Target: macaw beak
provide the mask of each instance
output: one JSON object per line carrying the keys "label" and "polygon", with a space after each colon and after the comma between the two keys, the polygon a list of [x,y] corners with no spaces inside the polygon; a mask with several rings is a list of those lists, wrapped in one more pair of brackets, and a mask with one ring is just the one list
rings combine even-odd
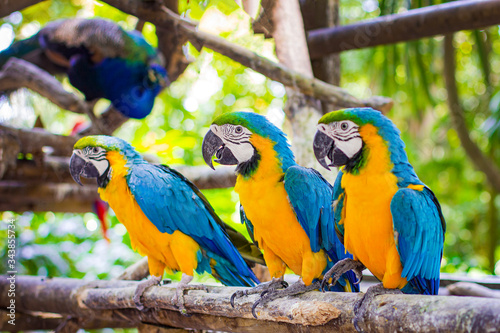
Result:
{"label": "macaw beak", "polygon": [[97,169],[91,162],[87,162],[75,153],[74,152],[70,160],[70,165],[69,167],[71,176],[78,184],[83,185],[80,179],[80,175],[86,178],[99,178],[99,173]]}
{"label": "macaw beak", "polygon": [[220,164],[227,165],[237,165],[238,161],[229,148],[227,148],[221,139],[210,129],[205,136],[202,145],[202,151],[203,157],[206,163],[210,167],[215,170],[212,161],[212,157],[215,153],[217,159],[215,161]]}
{"label": "macaw beak", "polygon": [[333,151],[335,147],[334,140],[327,135],[322,132],[318,130],[315,135],[313,142],[313,148],[315,156],[318,161],[322,166],[328,170],[330,170],[329,166],[326,160],[326,157],[329,157],[332,162],[331,167],[333,164]]}

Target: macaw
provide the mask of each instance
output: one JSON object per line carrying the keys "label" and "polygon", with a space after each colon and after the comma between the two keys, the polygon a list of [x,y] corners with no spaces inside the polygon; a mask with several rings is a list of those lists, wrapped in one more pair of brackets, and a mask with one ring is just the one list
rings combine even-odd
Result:
{"label": "macaw", "polygon": [[8,48],[0,53],[0,68],[11,57],[22,57],[53,74],[66,73],[71,84],[82,92],[89,101],[99,98],[107,98],[117,110],[128,117],[142,119],[151,112],[156,95],[168,84],[167,72],[162,66],[164,58],[144,38],[138,31],[126,31],[114,22],[97,18],[91,19],[73,18],[59,20],[49,23],[32,37],[14,43]]}
{"label": "macaw", "polygon": [[[336,262],[349,256],[335,234],[331,201],[333,188],[316,170],[297,165],[284,133],[261,115],[251,112],[233,112],[221,115],[215,119],[204,139],[202,146],[203,156],[206,163],[213,168],[212,157],[216,155],[216,162],[226,165],[236,165],[237,178],[235,190],[239,195],[242,211],[241,216],[251,235],[263,251],[266,264],[273,279],[270,283],[260,285],[252,289],[238,292],[232,295],[231,301],[233,305],[235,297],[262,292],[267,292],[253,305],[252,312],[256,318],[255,309],[258,304],[264,304],[276,298],[300,293],[319,288],[319,278]],[[354,275],[349,272],[340,280],[340,285],[333,287],[337,291],[359,291]],[[301,278],[298,282],[283,290],[277,290],[281,287],[285,287],[283,276],[287,267]]]}
{"label": "macaw", "polygon": [[369,288],[365,296],[356,308],[355,325],[362,317],[369,301],[377,294],[396,292],[434,295],[438,293],[440,276],[440,266],[443,250],[445,222],[440,205],[434,194],[417,176],[407,157],[399,131],[391,121],[381,113],[370,108],[355,108],[331,112],[323,116],[319,121],[313,145],[315,156],[322,166],[328,169],[332,166],[342,167],[337,176],[334,187],[335,228],[346,249],[353,255],[353,259],[346,260],[335,265],[325,276],[325,284],[333,274],[334,278],[352,268],[358,276],[366,266],[382,283]]}
{"label": "macaw", "polygon": [[185,290],[203,288],[187,285],[193,278],[193,273],[208,272],[224,284],[230,286],[255,286],[259,281],[231,241],[232,238],[243,253],[245,259],[255,262],[263,262],[257,247],[253,246],[240,234],[228,228],[216,214],[207,200],[199,190],[181,174],[165,165],[149,164],[130,144],[119,138],[107,136],[86,136],[76,142],[70,162],[70,172],[74,180],[81,185],[80,176],[97,179],[98,191],[102,200],[106,201],[114,211],[118,220],[127,228],[133,248],[143,255],[147,255],[149,270],[152,278],[141,283],[136,290],[134,300],[138,308],[143,308],[140,298],[146,288],[159,283],[164,272],[182,271],[183,275],[177,289],[175,301],[184,314],[184,295]]}

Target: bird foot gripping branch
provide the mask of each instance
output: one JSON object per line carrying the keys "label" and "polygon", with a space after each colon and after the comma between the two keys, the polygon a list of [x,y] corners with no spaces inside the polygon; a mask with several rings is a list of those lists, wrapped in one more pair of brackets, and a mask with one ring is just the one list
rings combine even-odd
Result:
{"label": "bird foot gripping branch", "polygon": [[[339,278],[345,273],[351,270],[355,273],[357,280],[354,284],[359,284],[363,278],[362,271],[367,268],[360,262],[350,258],[346,258],[336,263],[329,271],[325,273],[322,281],[320,286],[320,290],[325,291],[329,289],[330,287],[335,285]],[[329,282],[330,278],[332,278],[331,284]]]}

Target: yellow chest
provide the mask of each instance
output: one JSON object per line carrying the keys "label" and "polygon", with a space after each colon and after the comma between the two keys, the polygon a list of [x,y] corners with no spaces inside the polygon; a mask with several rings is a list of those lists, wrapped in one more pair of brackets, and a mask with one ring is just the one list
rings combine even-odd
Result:
{"label": "yellow chest", "polygon": [[146,216],[134,198],[125,179],[127,172],[125,162],[119,153],[109,151],[107,157],[110,162],[112,169],[112,177],[105,189],[99,187],[99,193],[102,200],[107,201],[115,213],[117,218],[126,228],[129,234],[133,249],[149,258],[150,273],[157,276],[162,275],[165,268],[169,270],[182,271],[187,274],[192,275],[194,270],[197,266],[196,254],[200,249],[198,244],[190,237],[177,230],[172,234],[160,232],[157,228]]}
{"label": "yellow chest", "polygon": [[[258,146],[261,159],[258,169],[248,180],[239,175],[235,188],[240,197],[240,201],[248,218],[254,227],[254,238],[259,244],[261,248],[268,248],[294,272],[303,276],[305,271],[304,265],[304,257],[312,258],[313,254],[310,248],[310,240],[298,221],[288,199],[284,184],[281,180],[283,174],[273,148],[272,144],[261,139],[257,143],[254,138],[253,146]],[[319,276],[326,265],[324,255],[322,254],[310,260],[321,260],[314,269],[309,269],[308,274],[315,277]],[[309,281],[313,278],[307,277]]]}
{"label": "yellow chest", "polygon": [[387,147],[371,125],[366,125],[360,132],[369,151],[365,166],[358,174],[344,173],[341,185],[345,192],[343,214],[344,234],[344,244],[346,248],[355,258],[359,260],[378,278],[384,282],[384,286],[395,288],[405,284],[406,280],[400,278],[402,268],[394,239],[393,223],[390,207],[391,200],[398,189],[396,176],[390,172],[392,168]]}

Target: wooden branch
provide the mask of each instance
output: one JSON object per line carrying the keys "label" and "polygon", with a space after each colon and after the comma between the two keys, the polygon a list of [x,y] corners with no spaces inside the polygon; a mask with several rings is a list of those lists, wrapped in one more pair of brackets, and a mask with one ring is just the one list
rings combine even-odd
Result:
{"label": "wooden branch", "polygon": [[45,1],[43,0],[0,0],[0,18],[4,17],[16,11],[19,11],[27,7],[31,6],[40,2]]}
{"label": "wooden branch", "polygon": [[74,145],[78,139],[78,137],[70,136],[57,135],[41,129],[19,129],[8,126],[0,125],[0,137],[10,136],[16,139],[20,146],[19,152],[23,154],[37,154],[44,152],[49,155],[56,156],[71,156]]}
{"label": "wooden branch", "polygon": [[180,172],[200,189],[206,189],[225,188],[234,187],[236,181],[235,166],[224,166],[220,165],[214,171],[206,166],[175,166],[175,169]]}
{"label": "wooden branch", "polygon": [[103,0],[108,4],[117,8],[124,12],[150,22],[158,26],[167,28],[173,22],[177,32],[185,37],[197,47],[203,46],[228,57],[268,77],[285,85],[299,90],[303,93],[318,99],[327,101],[343,107],[351,107],[370,106],[385,112],[392,107],[392,101],[388,98],[380,98],[363,101],[356,98],[343,89],[326,83],[317,79],[312,79],[296,71],[293,71],[279,63],[275,63],[248,50],[243,47],[233,44],[222,38],[197,30],[196,26],[182,18],[166,8],[156,9],[137,0]]}
{"label": "wooden branch", "polygon": [[[339,0],[317,0],[315,1],[300,1],[302,15],[304,20],[304,26],[307,31],[320,28],[339,26]],[[311,62],[314,74],[315,77],[330,84],[340,86],[340,54],[331,54],[319,59],[313,59]]]}
{"label": "wooden branch", "polygon": [[13,211],[17,212],[32,211],[38,212],[43,211],[66,212],[80,213],[93,212],[92,204],[99,198],[96,185],[87,185],[83,187],[75,183],[73,184],[33,184],[10,181],[0,181],[0,211]]}
{"label": "wooden branch", "polygon": [[453,46],[453,35],[446,35],[444,41],[444,77],[448,96],[447,101],[453,126],[460,140],[461,144],[467,155],[475,167],[480,171],[484,173],[488,181],[495,190],[500,193],[500,169],[493,160],[489,158],[471,138],[465,121],[463,108],[460,104],[456,83],[455,72],[455,50]]}
{"label": "wooden branch", "polygon": [[64,90],[60,82],[47,72],[41,69],[35,65],[25,60],[14,58],[10,58],[0,72],[0,91],[5,91],[14,90],[25,87],[47,98],[53,103],[63,109],[82,114],[87,114],[92,111],[86,103],[73,93]]}
{"label": "wooden branch", "polygon": [[500,291],[491,289],[480,285],[475,283],[465,282],[458,282],[448,286],[447,289],[451,295],[464,296],[484,297],[489,298],[500,298]]}
{"label": "wooden branch", "polygon": [[[0,330],[8,332],[30,331],[35,330],[54,330],[60,326],[66,319],[66,318],[60,315],[42,312],[27,313],[19,312],[16,313],[16,317],[15,326],[8,323],[4,318],[10,318],[6,316],[10,313],[4,310],[0,310],[0,315],[2,319],[0,322]],[[116,328],[135,328],[138,324],[127,322],[122,322],[107,320],[97,320],[89,318],[83,318],[78,323],[79,327],[88,330],[95,329],[99,329],[111,327]]]}
{"label": "wooden branch", "polygon": [[149,276],[149,272],[148,259],[147,257],[143,257],[143,258],[134,264],[126,268],[123,273],[119,276],[118,275],[117,280],[128,280],[139,281]]}
{"label": "wooden branch", "polygon": [[449,2],[408,11],[404,13],[384,16],[353,24],[339,27],[319,29],[309,32],[308,41],[309,48],[312,59],[318,59],[328,54],[340,52],[348,50],[364,48],[413,40],[438,35],[447,34],[462,30],[479,29],[500,23],[500,0],[485,0],[481,1],[471,0]]}
{"label": "wooden branch", "polygon": [[[234,308],[229,304],[230,294],[242,288],[214,287],[208,286],[209,294],[202,291],[190,291],[185,297],[185,304],[190,317],[181,315],[172,299],[175,294],[174,286],[152,287],[146,291],[142,298],[144,305],[150,308],[145,312],[137,311],[132,299],[138,282],[112,281],[100,281],[86,282],[81,280],[61,278],[50,279],[30,276],[16,276],[16,312],[41,311],[73,316],[77,318],[89,317],[95,320],[112,320],[117,323],[147,322],[185,328],[246,332],[264,331],[283,332],[297,331],[322,332],[329,330],[351,332],[355,330],[351,323],[354,305],[363,294],[349,293],[332,293],[309,292],[298,297],[279,299],[257,309],[259,319],[254,319],[251,314],[251,306],[259,296],[254,295],[238,299]],[[429,331],[448,331],[459,332],[482,331],[496,331],[500,324],[500,299],[471,297],[406,295],[380,295],[368,307],[368,312],[360,326],[367,332],[394,331],[416,332]],[[7,276],[0,276],[0,294],[7,295],[10,283]],[[8,297],[1,297],[0,307],[6,308],[10,301]]]}

